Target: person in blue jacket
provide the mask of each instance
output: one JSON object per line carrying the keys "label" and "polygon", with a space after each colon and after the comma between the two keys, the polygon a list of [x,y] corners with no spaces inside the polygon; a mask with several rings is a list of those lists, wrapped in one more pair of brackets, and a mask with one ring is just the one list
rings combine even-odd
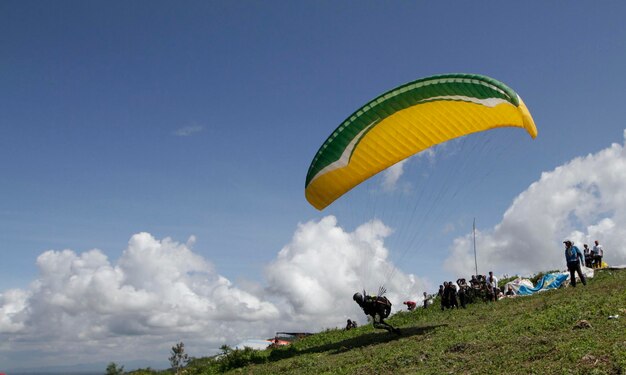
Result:
{"label": "person in blue jacket", "polygon": [[565,245],[565,256],[567,264],[567,267],[570,273],[570,284],[574,287],[576,287],[576,274],[577,272],[583,285],[586,285],[586,279],[583,273],[582,274],[581,264],[585,264],[585,257],[578,247],[574,246],[573,242],[569,240],[562,241]]}

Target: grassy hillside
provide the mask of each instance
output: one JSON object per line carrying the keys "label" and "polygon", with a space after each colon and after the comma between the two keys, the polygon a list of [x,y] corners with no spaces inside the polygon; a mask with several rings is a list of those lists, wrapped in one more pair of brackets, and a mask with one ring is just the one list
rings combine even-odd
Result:
{"label": "grassy hillside", "polygon": [[[330,330],[301,340],[286,348],[261,351],[237,351],[217,361],[211,358],[196,359],[185,370],[185,374],[210,374],[220,372],[250,374],[512,374],[626,374],[626,270],[605,270],[596,273],[587,286],[567,287],[530,296],[506,299],[493,303],[476,303],[465,309],[441,311],[438,307],[398,313],[388,320],[394,325],[401,327],[403,334],[399,336],[365,326],[350,331]],[[576,328],[580,320],[589,321],[591,328]],[[608,319],[610,315],[620,315],[619,319]]]}

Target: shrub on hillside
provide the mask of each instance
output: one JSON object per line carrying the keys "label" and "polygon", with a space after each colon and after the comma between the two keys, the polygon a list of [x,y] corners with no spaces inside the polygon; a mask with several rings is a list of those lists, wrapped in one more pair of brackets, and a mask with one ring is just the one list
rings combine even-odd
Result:
{"label": "shrub on hillside", "polygon": [[257,364],[266,362],[267,358],[258,351],[248,347],[244,347],[244,349],[233,349],[225,345],[221,347],[222,353],[218,360],[220,371],[225,372],[229,370],[244,367],[250,364]]}

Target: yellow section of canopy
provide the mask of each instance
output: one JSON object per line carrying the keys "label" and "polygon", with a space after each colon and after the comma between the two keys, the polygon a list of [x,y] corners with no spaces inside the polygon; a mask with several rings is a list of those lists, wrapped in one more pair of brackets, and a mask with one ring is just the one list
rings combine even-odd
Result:
{"label": "yellow section of canopy", "polygon": [[360,141],[353,152],[348,165],[321,174],[311,181],[305,192],[306,198],[314,207],[321,210],[363,181],[404,159],[435,145],[465,135],[501,127],[523,127],[534,139],[538,132],[529,111],[521,99],[518,107],[508,102],[502,102],[492,107],[483,104],[461,101],[434,101],[420,104],[398,111],[383,119],[370,130]]}

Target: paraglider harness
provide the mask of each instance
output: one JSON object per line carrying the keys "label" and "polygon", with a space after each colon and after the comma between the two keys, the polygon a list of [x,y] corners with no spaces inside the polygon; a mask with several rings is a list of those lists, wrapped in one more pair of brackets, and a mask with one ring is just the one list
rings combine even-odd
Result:
{"label": "paraglider harness", "polygon": [[367,316],[371,316],[373,321],[373,326],[376,328],[386,329],[388,331],[400,334],[400,330],[393,327],[383,320],[390,315],[392,304],[384,295],[384,290],[376,296],[367,295],[367,294],[364,290],[362,296],[358,292],[352,297],[359,305]]}
{"label": "paraglider harness", "polygon": [[369,315],[373,317],[375,314],[379,314],[382,319],[386,318],[390,315],[392,304],[385,296],[375,296],[365,295],[364,298],[365,299],[362,308],[365,314]]}

